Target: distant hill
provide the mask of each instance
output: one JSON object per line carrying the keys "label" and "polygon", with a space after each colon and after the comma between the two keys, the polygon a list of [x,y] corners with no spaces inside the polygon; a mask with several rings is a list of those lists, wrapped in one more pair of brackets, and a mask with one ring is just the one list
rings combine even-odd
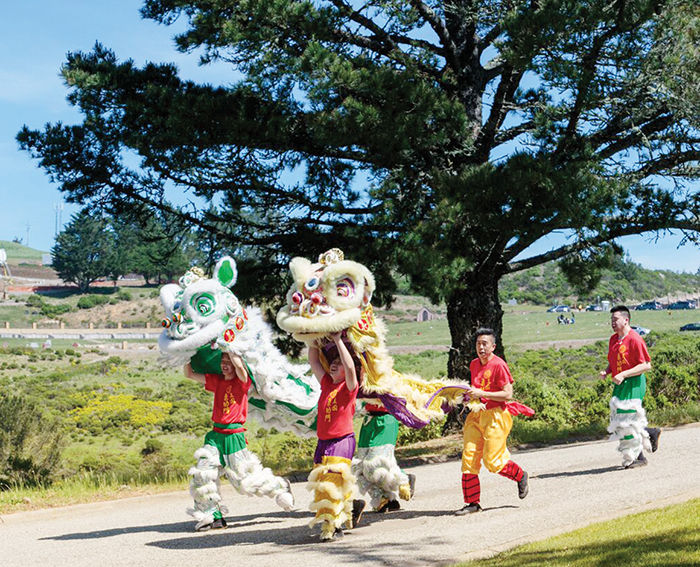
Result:
{"label": "distant hill", "polygon": [[25,261],[35,263],[41,261],[42,255],[49,252],[37,250],[27,246],[10,241],[0,240],[0,249],[5,249],[9,263],[14,264],[18,264]]}
{"label": "distant hill", "polygon": [[531,268],[522,272],[508,275],[501,279],[499,290],[501,301],[506,302],[510,299],[544,305],[550,305],[556,303],[595,303],[598,299],[619,302],[636,303],[654,299],[671,298],[688,295],[696,297],[700,295],[700,270],[696,274],[674,272],[667,270],[650,270],[632,262],[620,259],[612,269],[605,270],[597,287],[588,295],[579,297],[570,285],[556,263],[552,262]]}

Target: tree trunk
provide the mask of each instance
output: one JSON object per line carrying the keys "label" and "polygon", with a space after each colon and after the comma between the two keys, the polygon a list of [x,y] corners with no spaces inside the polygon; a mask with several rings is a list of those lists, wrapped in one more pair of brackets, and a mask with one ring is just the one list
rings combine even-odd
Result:
{"label": "tree trunk", "polygon": [[[448,362],[448,375],[450,379],[465,383],[470,383],[469,363],[477,356],[475,346],[476,337],[474,332],[481,327],[487,327],[493,329],[496,335],[496,355],[503,357],[503,346],[501,341],[503,312],[499,301],[498,290],[499,276],[493,273],[485,274],[469,274],[465,279],[465,285],[452,293],[447,303],[447,315],[451,338],[451,346]],[[460,408],[455,408],[448,415],[443,432],[450,432],[460,428],[467,414]]]}
{"label": "tree trunk", "polygon": [[503,357],[503,346],[501,341],[503,312],[499,301],[498,290],[498,277],[493,274],[484,275],[480,274],[471,274],[463,287],[453,292],[447,303],[447,315],[451,338],[451,347],[448,363],[448,376],[452,379],[462,381],[469,381],[469,363],[476,357],[475,340],[475,331],[481,327],[487,327],[493,329],[496,335],[496,355]]}

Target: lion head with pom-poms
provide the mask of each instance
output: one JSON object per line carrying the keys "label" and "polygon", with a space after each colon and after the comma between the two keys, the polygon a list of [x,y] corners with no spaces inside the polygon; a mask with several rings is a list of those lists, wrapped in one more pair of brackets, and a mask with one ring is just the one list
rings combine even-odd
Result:
{"label": "lion head with pom-poms", "polygon": [[189,361],[196,373],[220,373],[221,352],[238,354],[247,364],[254,388],[249,395],[249,405],[265,424],[309,435],[313,433],[319,390],[318,382],[308,374],[308,366],[291,363],[274,345],[272,331],[256,307],[244,309],[231,289],[237,279],[236,262],[227,256],[218,261],[211,278],[207,278],[202,270],[195,268],[188,270],[176,284],[167,284],[161,288],[160,296],[166,315],[162,322],[164,329],[159,339],[159,347],[165,358],[176,364]]}
{"label": "lion head with pom-poms", "polygon": [[463,390],[453,389],[445,382],[424,380],[418,376],[399,374],[393,367],[393,361],[385,346],[386,329],[382,321],[375,317],[371,303],[375,282],[371,272],[361,264],[345,259],[342,251],[335,248],[320,255],[317,263],[298,257],[291,260],[290,267],[293,283],[287,294],[287,303],[277,314],[277,325],[298,340],[321,349],[321,362],[327,364],[322,356],[332,333],[342,332],[362,366],[361,393],[367,397],[376,397],[403,423],[412,427],[422,427],[431,420],[442,416],[445,405],[455,403],[463,398]]}

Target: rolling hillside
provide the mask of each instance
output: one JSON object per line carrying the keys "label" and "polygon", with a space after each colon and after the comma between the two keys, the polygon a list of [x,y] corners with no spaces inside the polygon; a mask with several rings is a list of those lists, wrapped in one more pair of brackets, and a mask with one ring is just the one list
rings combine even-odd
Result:
{"label": "rolling hillside", "polygon": [[616,302],[627,302],[632,304],[654,299],[665,301],[700,296],[700,269],[695,265],[696,273],[679,273],[668,270],[650,270],[630,261],[620,260],[610,269],[604,270],[601,280],[592,292],[581,297],[568,282],[556,263],[552,262],[517,273],[506,276],[500,281],[500,295],[503,302],[514,299],[520,303],[527,302],[542,305],[551,305],[557,303],[596,303],[598,299]]}
{"label": "rolling hillside", "polygon": [[8,263],[12,265],[17,265],[24,262],[31,263],[41,262],[42,254],[49,253],[46,251],[42,251],[13,242],[4,240],[0,240],[0,249],[4,249],[7,255]]}

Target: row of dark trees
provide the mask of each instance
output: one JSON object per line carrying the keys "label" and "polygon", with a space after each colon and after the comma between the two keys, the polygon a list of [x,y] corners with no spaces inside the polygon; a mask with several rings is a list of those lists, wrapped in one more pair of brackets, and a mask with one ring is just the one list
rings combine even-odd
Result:
{"label": "row of dark trees", "polygon": [[171,280],[185,271],[193,261],[203,262],[205,266],[212,264],[203,253],[208,248],[197,240],[197,232],[182,227],[182,223],[173,222],[164,215],[124,215],[119,218],[106,215],[99,211],[84,209],[74,215],[63,231],[58,235],[51,251],[53,268],[64,281],[76,284],[82,293],[88,291],[89,286],[98,279],[109,278],[116,283],[119,278],[128,274],[137,274],[143,277],[147,284]]}
{"label": "row of dark trees", "polygon": [[[23,129],[17,136],[21,147],[33,155],[70,200],[107,209],[114,214],[136,207],[165,212],[207,232],[221,247],[253,249],[251,270],[240,270],[243,281],[256,282],[248,291],[257,299],[277,294],[290,256],[314,257],[331,246],[343,247],[347,256],[370,266],[380,282],[376,302],[392,297],[395,269],[409,277],[413,290],[446,303],[451,338],[449,376],[465,380],[474,350],[474,332],[478,326],[493,326],[500,340],[502,318],[498,289],[501,277],[556,259],[576,286],[590,289],[615,255],[618,237],[676,229],[695,242],[700,228],[700,198],[696,185],[700,152],[700,54],[696,45],[697,3],[690,0],[372,0],[145,0],[142,15],[169,26],[177,19],[185,29],[174,38],[181,52],[199,51],[203,65],[216,60],[231,65],[231,81],[218,86],[182,80],[174,65],[149,63],[140,68],[99,44],[90,52],[70,53],[62,69],[71,102],[85,116],[79,125],[49,124],[42,130]],[[529,254],[530,245],[553,233],[569,234],[569,240],[545,253]],[[180,196],[175,206],[165,194]]]}

